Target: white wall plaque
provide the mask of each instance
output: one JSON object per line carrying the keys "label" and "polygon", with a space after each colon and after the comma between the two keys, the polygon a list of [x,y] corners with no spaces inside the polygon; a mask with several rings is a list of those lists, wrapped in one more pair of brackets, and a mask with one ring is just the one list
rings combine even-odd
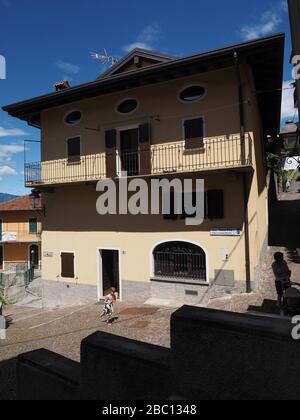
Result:
{"label": "white wall plaque", "polygon": [[241,236],[241,231],[240,229],[232,228],[218,228],[216,229],[211,229],[210,231],[210,235],[213,236]]}

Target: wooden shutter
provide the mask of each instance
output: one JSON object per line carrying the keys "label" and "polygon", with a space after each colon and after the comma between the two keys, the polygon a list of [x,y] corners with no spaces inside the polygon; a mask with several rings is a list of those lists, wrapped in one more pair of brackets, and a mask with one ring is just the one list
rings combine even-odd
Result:
{"label": "wooden shutter", "polygon": [[185,120],[184,124],[185,136],[185,148],[186,150],[190,150],[202,148],[204,147],[204,122],[203,118],[196,118],[198,119]]}
{"label": "wooden shutter", "polygon": [[211,220],[216,219],[223,219],[224,217],[224,194],[223,190],[209,190],[207,193],[207,218]]}
{"label": "wooden shutter", "polygon": [[106,154],[106,172],[107,178],[114,178],[117,176],[116,159],[116,148],[117,132],[114,128],[113,130],[107,130],[105,134]]}
{"label": "wooden shutter", "polygon": [[2,241],[3,231],[3,219],[0,219],[0,241]]}
{"label": "wooden shutter", "polygon": [[74,278],[75,276],[75,272],[74,263],[75,257],[73,253],[62,253],[61,256],[61,277],[66,278]]}
{"label": "wooden shutter", "polygon": [[67,147],[68,159],[68,163],[80,163],[81,161],[81,141],[80,137],[76,137],[72,138],[69,138],[67,141]]}
{"label": "wooden shutter", "polygon": [[140,174],[143,175],[147,175],[151,174],[151,153],[150,134],[151,128],[150,124],[143,124],[139,126],[139,136],[140,158]]}

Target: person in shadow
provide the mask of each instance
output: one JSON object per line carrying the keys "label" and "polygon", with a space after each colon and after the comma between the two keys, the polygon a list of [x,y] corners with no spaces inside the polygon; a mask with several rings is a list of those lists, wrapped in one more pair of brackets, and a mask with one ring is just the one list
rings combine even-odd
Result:
{"label": "person in shadow", "polygon": [[282,309],[284,292],[292,286],[291,278],[292,272],[289,268],[287,263],[284,258],[284,253],[278,252],[274,254],[274,261],[272,265],[273,272],[275,277],[275,285],[278,297],[278,307]]}

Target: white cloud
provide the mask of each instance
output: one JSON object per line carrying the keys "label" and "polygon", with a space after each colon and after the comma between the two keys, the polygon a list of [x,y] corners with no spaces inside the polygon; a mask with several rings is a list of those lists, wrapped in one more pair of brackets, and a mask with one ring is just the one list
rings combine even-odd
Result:
{"label": "white cloud", "polygon": [[294,107],[294,90],[292,86],[290,85],[294,82],[291,80],[287,81],[283,81],[282,101],[282,106],[281,115],[282,119],[293,119],[296,111]]}
{"label": "white cloud", "polygon": [[281,0],[274,5],[271,9],[264,12],[258,19],[258,23],[256,22],[252,24],[245,24],[241,26],[240,30],[240,34],[241,38],[245,40],[249,40],[256,39],[260,37],[266,36],[276,31],[278,27],[282,21],[282,15],[288,11],[287,0]]}
{"label": "white cloud", "polygon": [[16,170],[11,167],[7,166],[0,166],[0,176],[6,175],[10,175],[10,176],[14,175],[18,175],[17,174]]}
{"label": "white cloud", "polygon": [[80,71],[80,67],[77,65],[59,60],[58,62],[57,60],[56,66],[65,73],[64,77],[62,78],[67,79],[71,77],[69,76],[76,76]]}
{"label": "white cloud", "polygon": [[137,48],[145,49],[149,50],[153,50],[158,43],[161,37],[161,30],[159,26],[154,24],[146,27],[137,37],[135,41],[123,47],[123,52],[124,50],[127,54],[128,53],[134,49]]}
{"label": "white cloud", "polygon": [[0,126],[0,138],[3,137],[7,137],[22,136],[27,135],[27,133],[20,129],[8,128],[10,129],[5,128]]}
{"label": "white cloud", "polygon": [[277,13],[269,11],[263,14],[260,19],[260,23],[255,25],[250,25],[246,24],[241,27],[241,35],[243,39],[248,40],[255,39],[260,37],[265,36],[275,31],[278,26],[281,22],[281,19]]}

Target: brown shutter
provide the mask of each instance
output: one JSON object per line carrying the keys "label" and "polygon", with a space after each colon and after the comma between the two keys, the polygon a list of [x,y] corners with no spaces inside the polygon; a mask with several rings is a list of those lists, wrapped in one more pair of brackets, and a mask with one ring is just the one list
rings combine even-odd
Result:
{"label": "brown shutter", "polygon": [[80,137],[76,137],[74,138],[69,138],[67,141],[68,162],[69,164],[74,163],[80,163],[81,161],[81,141]]}
{"label": "brown shutter", "polygon": [[215,219],[223,219],[224,217],[224,194],[223,190],[211,190],[207,192],[207,199],[208,215],[208,219],[212,220]]}
{"label": "brown shutter", "polygon": [[106,153],[106,172],[107,178],[114,178],[117,176],[116,161],[116,148],[117,132],[114,128],[114,130],[110,130],[106,131],[105,135]]}
{"label": "brown shutter", "polygon": [[150,134],[151,128],[150,124],[143,124],[139,126],[139,135],[140,157],[140,175],[147,175],[151,174],[151,153]]}
{"label": "brown shutter", "polygon": [[61,253],[61,276],[64,278],[74,278],[75,276],[74,261],[75,257],[73,253]]}
{"label": "brown shutter", "polygon": [[205,147],[204,146],[204,122],[203,118],[199,118],[195,119],[187,120],[184,122],[185,138],[185,149],[188,150],[196,149]]}

